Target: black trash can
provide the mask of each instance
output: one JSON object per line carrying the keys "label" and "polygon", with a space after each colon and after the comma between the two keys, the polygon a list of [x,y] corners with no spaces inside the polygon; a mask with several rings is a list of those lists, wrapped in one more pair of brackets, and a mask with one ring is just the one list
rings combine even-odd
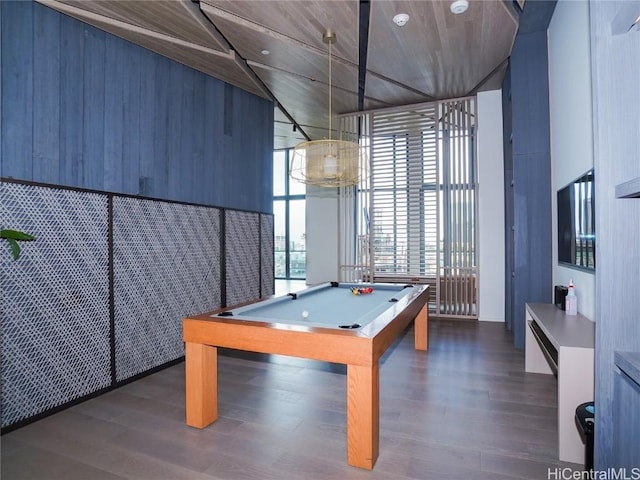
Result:
{"label": "black trash can", "polygon": [[586,446],[585,457],[585,470],[589,471],[593,470],[593,459],[594,447],[595,411],[594,402],[587,402],[579,405],[576,409],[575,420],[581,437]]}

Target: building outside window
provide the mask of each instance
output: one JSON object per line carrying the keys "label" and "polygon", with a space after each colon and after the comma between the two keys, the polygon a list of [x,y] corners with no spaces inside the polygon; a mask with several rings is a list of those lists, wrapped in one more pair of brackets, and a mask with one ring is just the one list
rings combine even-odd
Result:
{"label": "building outside window", "polygon": [[289,161],[292,149],[275,151],[273,159],[274,171],[274,202],[273,206],[274,218],[274,252],[275,278],[280,279],[306,279],[306,273],[305,202],[306,186],[290,178],[288,174]]}

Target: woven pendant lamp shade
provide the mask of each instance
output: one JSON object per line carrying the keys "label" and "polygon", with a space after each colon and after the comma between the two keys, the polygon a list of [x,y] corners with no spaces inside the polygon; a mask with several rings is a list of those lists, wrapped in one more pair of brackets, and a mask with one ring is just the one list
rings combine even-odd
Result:
{"label": "woven pendant lamp shade", "polygon": [[291,159],[289,171],[291,178],[308,185],[323,187],[344,187],[358,184],[367,167],[367,152],[365,148],[354,142],[343,140],[337,140],[331,139],[331,106],[332,102],[331,87],[331,46],[336,40],[335,33],[329,30],[323,36],[323,42],[329,44],[329,139],[306,141],[299,144],[295,147]]}
{"label": "woven pendant lamp shade", "polygon": [[358,144],[349,141],[325,139],[321,140],[302,142],[296,146],[291,159],[290,170],[290,176],[303,183],[322,187],[341,187],[355,185],[359,183],[361,175],[361,167],[366,165],[366,150]]}

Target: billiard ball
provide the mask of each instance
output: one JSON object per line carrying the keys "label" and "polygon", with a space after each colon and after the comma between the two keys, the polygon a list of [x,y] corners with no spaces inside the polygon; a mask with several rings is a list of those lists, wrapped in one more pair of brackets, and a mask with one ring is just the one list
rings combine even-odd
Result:
{"label": "billiard ball", "polygon": [[305,310],[305,311],[302,312],[302,317],[306,319],[307,318],[309,317],[309,312]]}

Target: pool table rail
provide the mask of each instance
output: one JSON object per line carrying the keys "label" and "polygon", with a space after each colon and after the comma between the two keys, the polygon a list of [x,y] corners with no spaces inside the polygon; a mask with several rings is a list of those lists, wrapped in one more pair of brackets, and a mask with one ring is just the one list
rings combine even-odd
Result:
{"label": "pool table rail", "polygon": [[262,353],[286,355],[336,363],[370,365],[373,359],[371,340],[357,331],[288,325],[251,320],[233,319],[229,317],[209,318],[197,316],[183,320],[183,340],[187,343],[200,343],[215,346]]}

